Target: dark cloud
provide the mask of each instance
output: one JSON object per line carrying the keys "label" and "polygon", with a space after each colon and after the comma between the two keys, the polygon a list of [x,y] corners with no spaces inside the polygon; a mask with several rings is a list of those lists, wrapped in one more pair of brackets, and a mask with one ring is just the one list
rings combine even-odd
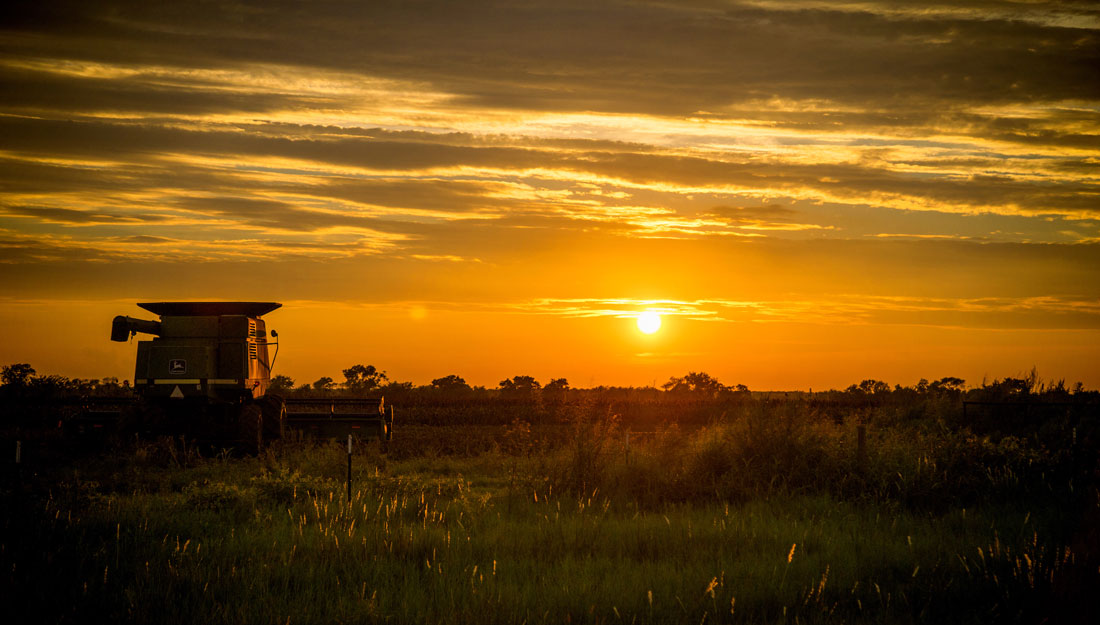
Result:
{"label": "dark cloud", "polygon": [[758,97],[821,98],[882,108],[918,108],[930,102],[951,108],[973,103],[1085,100],[1100,97],[1100,46],[1095,30],[1026,18],[1050,11],[1050,7],[1017,6],[994,12],[981,5],[948,13],[882,13],[870,3],[857,11],[829,10],[812,5],[789,10],[733,3],[497,2],[353,2],[337,1],[303,4],[271,2],[208,2],[198,11],[185,4],[130,2],[49,2],[45,8],[15,7],[6,18],[6,47],[19,56],[190,67],[214,67],[271,64],[417,80],[475,105],[532,109],[622,111],[684,115]]}
{"label": "dark cloud", "polygon": [[763,206],[715,206],[705,215],[715,217],[734,223],[766,221],[784,221],[794,216],[798,211],[779,205],[767,205]]}
{"label": "dark cloud", "polygon": [[[344,179],[334,179],[323,187],[311,189],[317,195],[379,206],[451,213],[467,213],[480,210],[524,212],[536,208],[536,203],[505,196],[510,186],[500,182],[461,180],[417,179],[408,180],[394,179]],[[492,194],[501,194],[498,198]]]}
{"label": "dark cloud", "polygon": [[113,255],[83,245],[75,246],[59,245],[53,242],[21,239],[0,238],[0,263],[24,265],[30,265],[4,271],[6,282],[19,291],[24,292],[24,286],[29,278],[32,284],[36,276],[42,275],[38,269],[31,268],[38,264],[79,263],[91,261],[109,260]]}
{"label": "dark cloud", "polygon": [[317,106],[322,99],[317,97],[307,98],[283,94],[277,95],[224,90],[221,85],[198,81],[190,81],[179,84],[165,84],[154,77],[140,75],[116,78],[96,78],[54,74],[0,66],[0,81],[5,84],[4,106],[11,111],[113,112],[130,114],[167,113],[178,115],[195,115],[232,112],[245,113],[260,113],[283,109]]}
{"label": "dark cloud", "polygon": [[302,232],[312,232],[322,229],[340,226],[362,228],[376,228],[385,221],[344,213],[334,213],[300,208],[284,202],[256,199],[228,197],[186,197],[177,199],[174,203],[176,207],[197,212],[206,215],[231,218],[234,222],[265,228]]}
{"label": "dark cloud", "polygon": [[153,244],[165,244],[176,243],[177,240],[165,237],[146,235],[132,235],[134,236],[125,237],[119,240],[132,243]]}
{"label": "dark cloud", "polygon": [[[9,150],[45,156],[103,157],[106,144],[113,158],[141,158],[164,153],[263,158],[277,156],[332,166],[347,166],[388,171],[442,168],[556,169],[619,179],[638,184],[668,183],[689,186],[738,186],[798,194],[808,189],[827,197],[865,201],[867,197],[899,198],[947,210],[994,210],[999,207],[1030,213],[1098,213],[1100,186],[1088,177],[1064,180],[975,173],[905,172],[892,169],[887,161],[873,167],[863,163],[798,163],[729,154],[716,158],[649,153],[601,151],[558,151],[525,147],[492,147],[434,144],[423,141],[387,141],[356,137],[295,139],[254,135],[226,130],[197,130],[99,122],[31,121],[0,118],[0,127]],[[342,182],[333,184],[334,197],[362,199],[376,190],[381,198],[395,198],[395,184],[403,184],[410,196],[401,206],[426,202],[429,195],[459,211],[503,204],[482,194],[486,185],[426,182],[412,183],[364,183]],[[228,172],[204,174],[221,176],[230,189],[239,188]],[[178,178],[181,184],[192,184],[168,170],[160,173]],[[134,183],[133,175],[123,176],[124,184]]]}
{"label": "dark cloud", "polygon": [[60,208],[17,206],[0,207],[0,212],[34,218],[41,221],[76,225],[96,223],[130,224],[135,223],[155,223],[168,221],[167,217],[158,215],[108,214],[94,211]]}

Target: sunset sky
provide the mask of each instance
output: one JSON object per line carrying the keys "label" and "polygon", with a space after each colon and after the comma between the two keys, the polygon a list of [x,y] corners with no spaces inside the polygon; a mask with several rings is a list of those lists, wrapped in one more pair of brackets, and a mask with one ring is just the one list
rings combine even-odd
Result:
{"label": "sunset sky", "polygon": [[[373,364],[397,380],[424,384],[451,373],[493,388],[505,376],[566,377],[575,386],[657,384],[695,370],[757,390],[843,387],[868,377],[906,385],[950,375],[974,384],[1037,369],[1042,377],[1100,387],[1100,5],[1095,2],[911,2],[767,0],[432,2],[217,0],[202,2],[5,2],[0,31],[0,363],[29,362],[42,374],[132,378],[135,346],[107,340],[116,313],[151,318],[135,301],[252,300],[283,302],[266,320],[282,337],[276,371],[307,383],[357,363]],[[661,330],[643,335],[634,321],[647,308],[663,314]]]}

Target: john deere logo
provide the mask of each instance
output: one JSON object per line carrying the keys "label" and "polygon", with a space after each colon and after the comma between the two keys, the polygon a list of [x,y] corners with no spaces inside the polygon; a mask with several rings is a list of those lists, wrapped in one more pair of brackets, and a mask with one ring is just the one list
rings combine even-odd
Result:
{"label": "john deere logo", "polygon": [[169,373],[177,375],[186,374],[186,360],[182,359],[173,359],[169,361]]}

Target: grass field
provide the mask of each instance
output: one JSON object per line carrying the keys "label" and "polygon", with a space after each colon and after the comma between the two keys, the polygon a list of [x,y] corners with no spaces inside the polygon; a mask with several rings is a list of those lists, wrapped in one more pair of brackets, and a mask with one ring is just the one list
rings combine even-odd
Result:
{"label": "grass field", "polygon": [[339,443],[284,442],[253,458],[198,450],[171,440],[128,442],[104,450],[55,452],[5,477],[0,567],[4,605],[24,622],[291,623],[424,623],[981,622],[1072,622],[1093,605],[1097,584],[1095,451],[1072,440],[1056,448],[1025,437],[978,437],[964,430],[894,424],[869,427],[865,450],[858,452],[856,426],[749,412],[687,432],[674,428],[629,440],[616,419],[590,416],[542,429],[520,421],[507,426],[406,427],[384,455],[375,443],[356,446],[351,501],[346,500],[346,451]]}

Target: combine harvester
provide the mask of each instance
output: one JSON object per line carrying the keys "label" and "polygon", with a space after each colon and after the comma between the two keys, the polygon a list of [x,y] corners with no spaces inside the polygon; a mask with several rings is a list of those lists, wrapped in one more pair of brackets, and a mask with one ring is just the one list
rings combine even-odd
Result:
{"label": "combine harvester", "polygon": [[[260,451],[266,442],[282,438],[289,427],[324,437],[375,435],[384,442],[392,439],[393,409],[386,410],[383,398],[289,399],[268,392],[275,355],[269,355],[269,345],[278,350],[278,342],[269,342],[265,321],[260,317],[282,306],[272,302],[159,302],[137,304],[142,308],[161,317],[158,322],[119,315],[113,319],[111,341],[126,342],[139,333],[152,335],[154,339],[138,341],[134,382],[137,398],[130,401],[106,400],[88,407],[78,422],[80,429],[101,429],[115,422],[120,430],[160,434],[180,434],[199,441],[230,444],[253,453]],[[278,334],[271,330],[270,336],[277,340]]]}

